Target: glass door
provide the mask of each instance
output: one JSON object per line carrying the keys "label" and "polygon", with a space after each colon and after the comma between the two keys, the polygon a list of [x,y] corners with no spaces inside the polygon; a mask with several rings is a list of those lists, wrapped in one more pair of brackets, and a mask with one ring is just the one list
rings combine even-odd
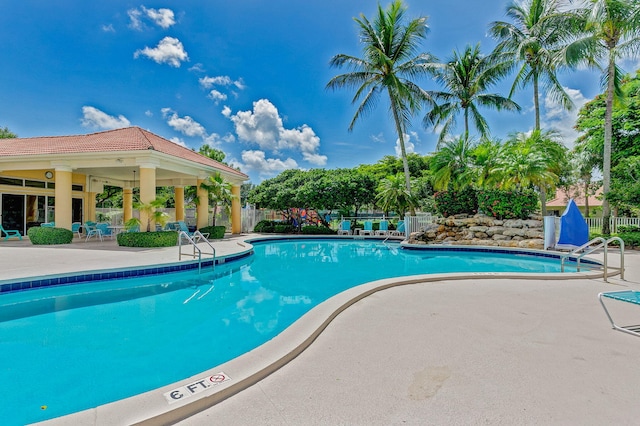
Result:
{"label": "glass door", "polygon": [[2,225],[6,230],[18,230],[23,236],[25,231],[25,195],[2,194],[2,205],[1,209]]}

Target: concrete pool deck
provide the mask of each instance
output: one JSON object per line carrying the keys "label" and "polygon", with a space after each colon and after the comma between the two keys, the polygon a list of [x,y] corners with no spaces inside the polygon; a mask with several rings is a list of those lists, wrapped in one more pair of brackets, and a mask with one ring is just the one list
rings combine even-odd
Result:
{"label": "concrete pool deck", "polygon": [[[626,282],[612,276],[608,283],[585,275],[569,281],[552,276],[541,279],[502,278],[485,274],[466,279],[447,277],[378,291],[358,301],[336,316],[307,349],[274,373],[241,392],[179,423],[185,425],[364,424],[637,424],[640,408],[637,403],[640,393],[640,339],[612,329],[596,297],[599,292],[630,288],[640,291],[640,252],[626,251]],[[44,275],[78,270],[78,265],[102,269],[177,261],[177,251],[159,250],[122,251],[109,243],[75,243],[69,248],[43,248],[9,241],[0,243],[0,279],[15,278],[36,266]],[[612,312],[624,323],[640,323],[639,307],[611,303]],[[218,251],[241,252],[244,235],[214,243]],[[96,416],[75,424],[125,424]],[[619,254],[612,252],[610,263],[617,265]],[[234,379],[234,372],[224,370]]]}

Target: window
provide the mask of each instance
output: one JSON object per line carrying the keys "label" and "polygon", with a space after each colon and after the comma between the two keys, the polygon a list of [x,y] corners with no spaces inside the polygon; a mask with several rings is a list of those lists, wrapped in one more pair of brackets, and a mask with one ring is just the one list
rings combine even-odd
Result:
{"label": "window", "polygon": [[25,181],[25,185],[26,187],[45,188],[46,186],[46,182],[42,181],[26,180]]}
{"label": "window", "polygon": [[4,177],[0,177],[0,185],[1,185],[24,186],[23,181],[22,179],[8,178]]}

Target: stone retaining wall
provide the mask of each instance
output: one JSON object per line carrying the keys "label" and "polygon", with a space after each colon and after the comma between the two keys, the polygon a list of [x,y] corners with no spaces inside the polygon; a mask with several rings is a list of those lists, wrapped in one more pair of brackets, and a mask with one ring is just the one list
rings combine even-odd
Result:
{"label": "stone retaining wall", "polygon": [[435,223],[423,227],[420,231],[411,233],[407,242],[414,244],[440,244],[444,243],[460,245],[475,245],[528,248],[543,249],[544,244],[543,223],[538,217],[526,220],[515,219],[503,220],[498,220],[483,214],[479,214],[471,217],[464,215],[436,219]]}

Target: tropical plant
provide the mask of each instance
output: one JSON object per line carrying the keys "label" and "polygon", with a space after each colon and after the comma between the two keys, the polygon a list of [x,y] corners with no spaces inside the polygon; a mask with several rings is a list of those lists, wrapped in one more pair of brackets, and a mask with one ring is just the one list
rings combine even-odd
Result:
{"label": "tropical plant", "polygon": [[9,128],[5,126],[4,128],[0,127],[0,139],[11,138],[17,138],[17,136],[15,133],[11,132]]}
{"label": "tropical plant", "polygon": [[[386,212],[394,211],[402,217],[403,217],[406,211],[412,207],[415,208],[417,201],[414,195],[408,192],[404,183],[403,174],[399,174],[395,175],[391,175],[381,180],[378,186],[376,200],[377,204]],[[411,186],[416,187],[415,182]]]}
{"label": "tropical plant", "polygon": [[410,119],[421,107],[424,102],[433,102],[430,94],[419,87],[414,80],[431,72],[429,64],[433,64],[434,59],[430,54],[422,53],[412,57],[418,49],[418,44],[427,34],[426,17],[419,17],[405,23],[406,8],[400,0],[394,0],[385,11],[379,4],[376,16],[372,23],[362,13],[359,18],[354,18],[359,27],[360,39],[363,44],[364,57],[360,58],[344,54],[338,54],[331,59],[330,64],[335,67],[347,66],[354,71],[333,77],[326,86],[331,89],[348,88],[357,88],[352,103],[360,103],[349,126],[351,131],[359,118],[374,108],[380,93],[387,92],[390,111],[394,121],[401,151],[407,192],[411,193],[411,180],[404,138]]}
{"label": "tropical plant", "polygon": [[611,165],[613,106],[615,97],[620,98],[622,94],[621,83],[623,74],[617,63],[622,59],[637,56],[640,51],[640,5],[637,0],[588,0],[587,7],[576,12],[576,16],[583,18],[584,28],[586,35],[578,39],[566,49],[566,60],[571,66],[585,63],[602,71],[602,80],[606,87],[606,105],[604,125],[603,174],[603,221],[602,234],[610,235],[610,203],[608,197],[611,184]]}
{"label": "tropical plant", "polygon": [[510,3],[507,7],[506,14],[514,23],[495,21],[490,26],[490,33],[498,42],[493,54],[504,60],[510,61],[513,67],[519,67],[509,97],[518,89],[532,84],[535,115],[535,130],[540,130],[540,86],[555,101],[567,109],[571,109],[574,104],[558,80],[556,74],[560,61],[560,53],[577,31],[579,21],[574,14],[559,10],[560,0],[522,0]]}
{"label": "tropical plant", "polygon": [[473,142],[464,136],[460,136],[458,139],[446,141],[434,154],[431,160],[430,167],[432,172],[434,189],[439,190],[451,189],[456,190],[460,189],[470,184],[472,175],[471,165],[473,159],[471,155],[473,147]]}
{"label": "tropical plant", "polygon": [[225,181],[221,174],[217,172],[200,184],[200,187],[208,191],[209,204],[213,206],[213,213],[212,226],[216,227],[216,218],[219,205],[224,209],[228,215],[230,215],[231,209],[231,203],[234,197],[231,190],[232,186],[229,182]]}
{"label": "tropical plant", "polygon": [[511,135],[500,151],[498,165],[492,170],[501,189],[518,189],[523,190],[535,187],[539,190],[542,212],[543,216],[546,215],[546,194],[549,189],[553,190],[559,182],[561,173],[566,169],[565,165],[567,161],[567,150],[558,140],[558,133],[551,131],[543,132],[536,130],[530,134],[518,133]]}
{"label": "tropical plant", "polygon": [[464,137],[469,140],[469,121],[472,120],[481,137],[489,137],[489,127],[485,119],[480,113],[479,106],[501,110],[520,111],[520,106],[510,99],[494,93],[486,93],[488,89],[506,74],[507,66],[497,60],[499,56],[483,56],[480,51],[480,44],[473,47],[468,45],[463,53],[454,51],[451,59],[436,69],[436,80],[447,90],[434,92],[434,98],[443,102],[435,106],[424,118],[423,122],[426,127],[433,125],[435,127],[442,126],[438,142],[438,147],[451,131],[456,122],[456,116],[462,112],[464,120]]}
{"label": "tropical plant", "polygon": [[[133,207],[143,213],[145,213],[147,218],[146,231],[151,233],[151,223],[154,222],[161,226],[165,225],[169,218],[168,214],[157,209],[165,208],[166,199],[158,197],[151,201],[146,203],[138,202],[134,203]],[[142,227],[142,223],[140,219],[134,217],[130,219],[124,224],[127,229],[132,229],[136,227]]]}

